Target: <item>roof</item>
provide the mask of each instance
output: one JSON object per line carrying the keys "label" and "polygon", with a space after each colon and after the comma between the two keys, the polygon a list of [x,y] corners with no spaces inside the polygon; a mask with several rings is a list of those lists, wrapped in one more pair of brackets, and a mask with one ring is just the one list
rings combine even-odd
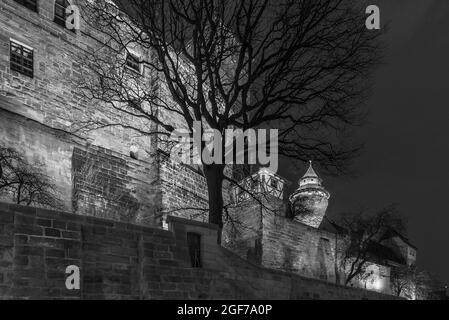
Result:
{"label": "roof", "polygon": [[339,225],[334,221],[327,217],[329,216],[325,215],[319,228],[326,231],[337,234],[347,234],[348,232],[348,230],[343,227]]}
{"label": "roof", "polygon": [[397,230],[393,229],[389,229],[387,232],[387,235],[393,238],[394,237],[398,237],[406,244],[416,250],[417,250],[417,247],[413,244],[411,243],[409,239],[399,232]]}
{"label": "roof", "polygon": [[394,262],[400,264],[406,264],[406,262],[404,258],[398,254],[392,249],[388,247],[375,242],[371,242],[368,247],[367,250],[371,257],[373,257],[375,260],[388,261]]}
{"label": "roof", "polygon": [[310,159],[309,163],[309,167],[308,169],[302,178],[312,177],[315,178],[319,178],[314,169],[313,168],[312,162]]}
{"label": "roof", "polygon": [[[372,241],[368,246],[367,251],[372,260],[380,262],[388,261],[400,264],[406,264],[405,258],[398,252],[392,248],[374,241]],[[329,218],[325,215],[323,220],[320,226],[320,229],[333,233],[347,235],[349,231],[345,228]],[[407,243],[408,239],[395,230],[391,230],[389,236],[397,236],[401,238],[406,243],[414,248],[416,248],[408,242]]]}

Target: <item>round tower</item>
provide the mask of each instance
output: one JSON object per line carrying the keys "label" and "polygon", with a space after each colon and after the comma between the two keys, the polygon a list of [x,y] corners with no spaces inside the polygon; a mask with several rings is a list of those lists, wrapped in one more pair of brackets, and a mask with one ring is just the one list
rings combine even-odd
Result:
{"label": "round tower", "polygon": [[318,228],[321,223],[326,211],[328,204],[328,199],[330,198],[330,194],[322,185],[322,181],[313,169],[312,162],[310,160],[308,169],[305,174],[299,181],[299,186],[293,194],[289,198],[292,211],[294,215],[294,220],[316,228]]}

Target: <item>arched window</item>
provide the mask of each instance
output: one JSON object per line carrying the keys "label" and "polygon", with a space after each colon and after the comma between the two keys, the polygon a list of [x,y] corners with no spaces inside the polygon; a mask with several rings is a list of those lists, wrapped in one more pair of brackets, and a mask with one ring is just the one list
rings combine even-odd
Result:
{"label": "arched window", "polygon": [[[54,17],[54,22],[61,26],[65,28],[66,26],[66,22],[67,18],[66,9],[70,4],[68,0],[55,0]],[[70,30],[73,31],[75,30]]]}

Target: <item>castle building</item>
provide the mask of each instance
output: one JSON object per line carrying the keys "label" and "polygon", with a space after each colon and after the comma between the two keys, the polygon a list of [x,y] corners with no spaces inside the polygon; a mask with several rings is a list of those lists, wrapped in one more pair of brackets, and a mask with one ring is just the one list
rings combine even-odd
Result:
{"label": "castle building", "polygon": [[[311,161],[307,170],[300,180],[297,188],[288,199],[287,205],[283,200],[283,188],[288,184],[286,180],[264,168],[242,182],[246,190],[252,186],[254,191],[253,198],[239,191],[239,187],[234,187],[234,200],[238,203],[232,214],[232,221],[225,230],[225,246],[242,257],[266,268],[282,270],[333,283],[344,284],[346,271],[343,263],[343,251],[348,236],[343,232],[343,228],[326,217],[326,211],[330,194],[325,188],[322,180],[314,169]],[[416,248],[403,235],[396,233],[389,235],[390,241],[373,249],[370,260],[363,275],[352,281],[351,285],[367,289],[392,294],[391,269],[414,265],[416,260]],[[260,190],[266,190],[261,198],[257,196]],[[273,185],[279,186],[273,193]],[[408,298],[413,298],[413,294],[408,293]]]}
{"label": "castle building", "polygon": [[[43,165],[46,173],[56,184],[66,210],[80,214],[145,224],[162,228],[167,214],[205,221],[204,209],[208,206],[206,181],[198,168],[173,162],[161,146],[157,135],[139,135],[123,126],[108,125],[118,120],[128,123],[139,123],[139,119],[121,114],[104,104],[88,100],[73,88],[73,80],[83,76],[83,71],[76,58],[76,54],[82,51],[93,51],[101,46],[101,37],[82,23],[80,30],[68,30],[63,23],[63,5],[76,5],[78,1],[18,0],[2,0],[0,6],[0,145],[14,148],[32,161]],[[286,271],[334,283],[341,283],[338,265],[338,251],[339,235],[335,230],[323,227],[330,194],[310,163],[308,170],[300,180],[298,188],[289,198],[288,205],[284,204],[286,180],[264,168],[242,182],[246,189],[255,191],[262,196],[257,202],[237,186],[230,190],[229,196],[235,204],[230,213],[239,224],[226,223],[222,243],[242,257],[264,267]],[[145,66],[145,60],[151,58],[149,54],[134,48],[132,56],[126,56],[126,68],[151,81],[155,80]],[[398,248],[399,263],[413,263],[417,251],[402,237],[396,236],[391,247]],[[387,293],[389,265],[373,264],[373,272],[378,276],[370,288]],[[105,124],[102,128],[90,131],[79,131],[75,126],[85,119],[95,119]],[[160,96],[165,96],[164,85],[160,84],[157,89]],[[229,201],[227,191],[224,200]],[[177,126],[175,117],[172,125]]]}
{"label": "castle building", "polygon": [[[127,124],[142,124],[141,119],[118,112],[108,104],[87,99],[74,88],[74,82],[84,77],[82,66],[78,62],[78,54],[85,51],[94,51],[102,46],[101,37],[85,23],[81,23],[79,30],[68,30],[65,26],[62,7],[66,5],[77,5],[79,1],[74,0],[62,1],[34,0],[25,1],[11,0],[1,0],[0,6],[0,143],[6,147],[13,147],[33,163],[42,164],[47,175],[51,177],[58,188],[65,210],[82,214],[162,226],[166,214],[177,214],[188,218],[193,216],[204,219],[204,210],[181,210],[185,207],[207,209],[207,189],[205,179],[195,167],[178,164],[172,161],[159,143],[159,135],[143,135],[125,128]],[[139,75],[148,82],[157,82],[145,66],[145,61],[151,58],[149,54],[137,48],[128,48],[132,55],[126,56],[124,71]],[[80,124],[91,120],[98,121],[102,126],[94,130],[80,130]],[[155,89],[164,96],[164,88],[161,84]],[[177,120],[173,117],[171,122],[176,128]],[[151,130],[158,131],[155,125]]]}

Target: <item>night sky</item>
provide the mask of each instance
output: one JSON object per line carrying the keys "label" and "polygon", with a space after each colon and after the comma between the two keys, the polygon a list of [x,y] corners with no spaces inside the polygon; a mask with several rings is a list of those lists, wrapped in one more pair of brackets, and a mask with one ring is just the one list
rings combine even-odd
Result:
{"label": "night sky", "polygon": [[[376,72],[373,93],[368,103],[369,112],[366,125],[356,131],[365,146],[364,154],[356,159],[354,167],[357,177],[323,177],[325,186],[332,193],[328,212],[331,217],[343,211],[353,211],[363,207],[371,209],[384,207],[393,203],[397,204],[402,214],[408,222],[408,237],[418,248],[418,265],[437,275],[445,282],[449,283],[449,234],[449,101],[449,0],[383,0],[371,2],[380,6],[382,23],[389,22],[389,31],[386,37],[385,65]],[[288,177],[295,185],[302,172],[296,170],[296,174],[288,173]]]}

